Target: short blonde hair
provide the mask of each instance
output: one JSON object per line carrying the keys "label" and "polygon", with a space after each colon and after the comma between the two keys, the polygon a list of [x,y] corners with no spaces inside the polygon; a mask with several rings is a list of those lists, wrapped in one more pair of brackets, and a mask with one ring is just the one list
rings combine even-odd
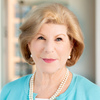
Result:
{"label": "short blonde hair", "polygon": [[84,43],[82,34],[79,23],[76,17],[69,9],[62,5],[57,3],[50,3],[48,4],[44,4],[40,5],[37,7],[31,10],[29,14],[28,13],[28,17],[25,21],[20,28],[20,29],[22,32],[19,37],[19,41],[22,54],[24,58],[29,64],[33,65],[35,64],[32,58],[30,57],[31,53],[28,47],[28,44],[38,32],[43,24],[48,23],[58,24],[65,25],[67,28],[68,33],[65,34],[68,34],[70,40],[73,45],[73,47],[71,53],[71,59],[67,60],[66,64],[67,66],[71,66],[75,64],[78,60],[82,53],[84,48]]}

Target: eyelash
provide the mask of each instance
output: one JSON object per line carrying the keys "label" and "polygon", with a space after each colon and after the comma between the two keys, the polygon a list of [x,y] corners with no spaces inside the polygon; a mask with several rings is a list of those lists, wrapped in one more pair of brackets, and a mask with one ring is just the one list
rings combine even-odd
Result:
{"label": "eyelash", "polygon": [[[41,36],[37,38],[40,40],[47,40],[43,37]],[[56,41],[62,41],[62,38],[57,38]]]}
{"label": "eyelash", "polygon": [[46,40],[41,36],[39,37],[37,38],[41,40]]}
{"label": "eyelash", "polygon": [[62,38],[58,38],[56,40],[58,39],[58,41],[62,41]]}

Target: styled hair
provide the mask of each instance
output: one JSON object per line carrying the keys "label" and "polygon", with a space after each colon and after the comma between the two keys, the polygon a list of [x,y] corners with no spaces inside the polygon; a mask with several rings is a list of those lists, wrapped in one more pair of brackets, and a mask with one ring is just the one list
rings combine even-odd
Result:
{"label": "styled hair", "polygon": [[65,25],[67,28],[67,33],[65,34],[68,34],[70,41],[73,45],[73,47],[71,53],[71,58],[67,60],[66,64],[67,66],[71,66],[75,64],[78,60],[82,53],[84,48],[84,43],[82,34],[79,23],[75,15],[66,7],[58,3],[51,3],[47,4],[43,4],[38,6],[31,10],[27,16],[26,20],[25,21],[21,26],[20,29],[22,32],[19,37],[20,48],[23,56],[26,61],[30,64],[33,65],[35,64],[32,58],[31,56],[30,58],[31,53],[28,47],[28,44],[38,32],[43,24],[47,23],[51,23],[56,24]]}

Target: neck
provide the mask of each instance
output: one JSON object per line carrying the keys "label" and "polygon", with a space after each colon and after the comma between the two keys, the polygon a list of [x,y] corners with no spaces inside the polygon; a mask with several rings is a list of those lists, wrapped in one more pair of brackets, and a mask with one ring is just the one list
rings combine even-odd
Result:
{"label": "neck", "polygon": [[[72,77],[69,76],[72,76],[68,69],[65,67],[57,71],[56,72],[51,74],[52,73],[44,73],[37,70],[34,77],[34,74],[31,79],[30,86],[31,90],[30,88],[30,96],[29,96],[30,98],[33,93],[32,92],[39,94],[37,96],[37,98],[50,98],[50,100],[52,100],[56,97],[63,93],[68,87],[71,81]],[[33,78],[35,81],[36,82],[33,82]],[[33,83],[33,87],[32,85]],[[33,99],[33,96],[32,97]]]}
{"label": "neck", "polygon": [[40,88],[41,87],[43,89],[45,89],[49,87],[50,89],[50,85],[52,87],[58,87],[59,85],[62,81],[65,76],[67,68],[65,67],[61,69],[60,69],[53,73],[50,73],[42,72],[38,70],[36,72],[35,79],[35,83],[34,84],[36,89],[36,87]]}

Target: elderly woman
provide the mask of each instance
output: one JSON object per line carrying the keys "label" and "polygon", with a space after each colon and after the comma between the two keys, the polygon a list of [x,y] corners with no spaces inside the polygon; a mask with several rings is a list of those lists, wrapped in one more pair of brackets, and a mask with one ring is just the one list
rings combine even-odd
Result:
{"label": "elderly woman", "polygon": [[29,14],[27,19],[26,20],[20,28],[22,32],[19,38],[20,45],[21,51],[23,56],[26,61],[27,62],[32,65],[36,64],[36,71],[32,74],[23,77],[19,79],[9,83],[2,89],[0,100],[56,100],[100,100],[100,87],[91,82],[87,79],[79,75],[77,75],[69,71],[67,67],[74,65],[78,60],[82,53],[84,48],[84,45],[82,33],[77,19],[75,15],[72,12],[62,5],[57,3],[49,3],[51,4],[47,4],[41,5],[32,10]]}

